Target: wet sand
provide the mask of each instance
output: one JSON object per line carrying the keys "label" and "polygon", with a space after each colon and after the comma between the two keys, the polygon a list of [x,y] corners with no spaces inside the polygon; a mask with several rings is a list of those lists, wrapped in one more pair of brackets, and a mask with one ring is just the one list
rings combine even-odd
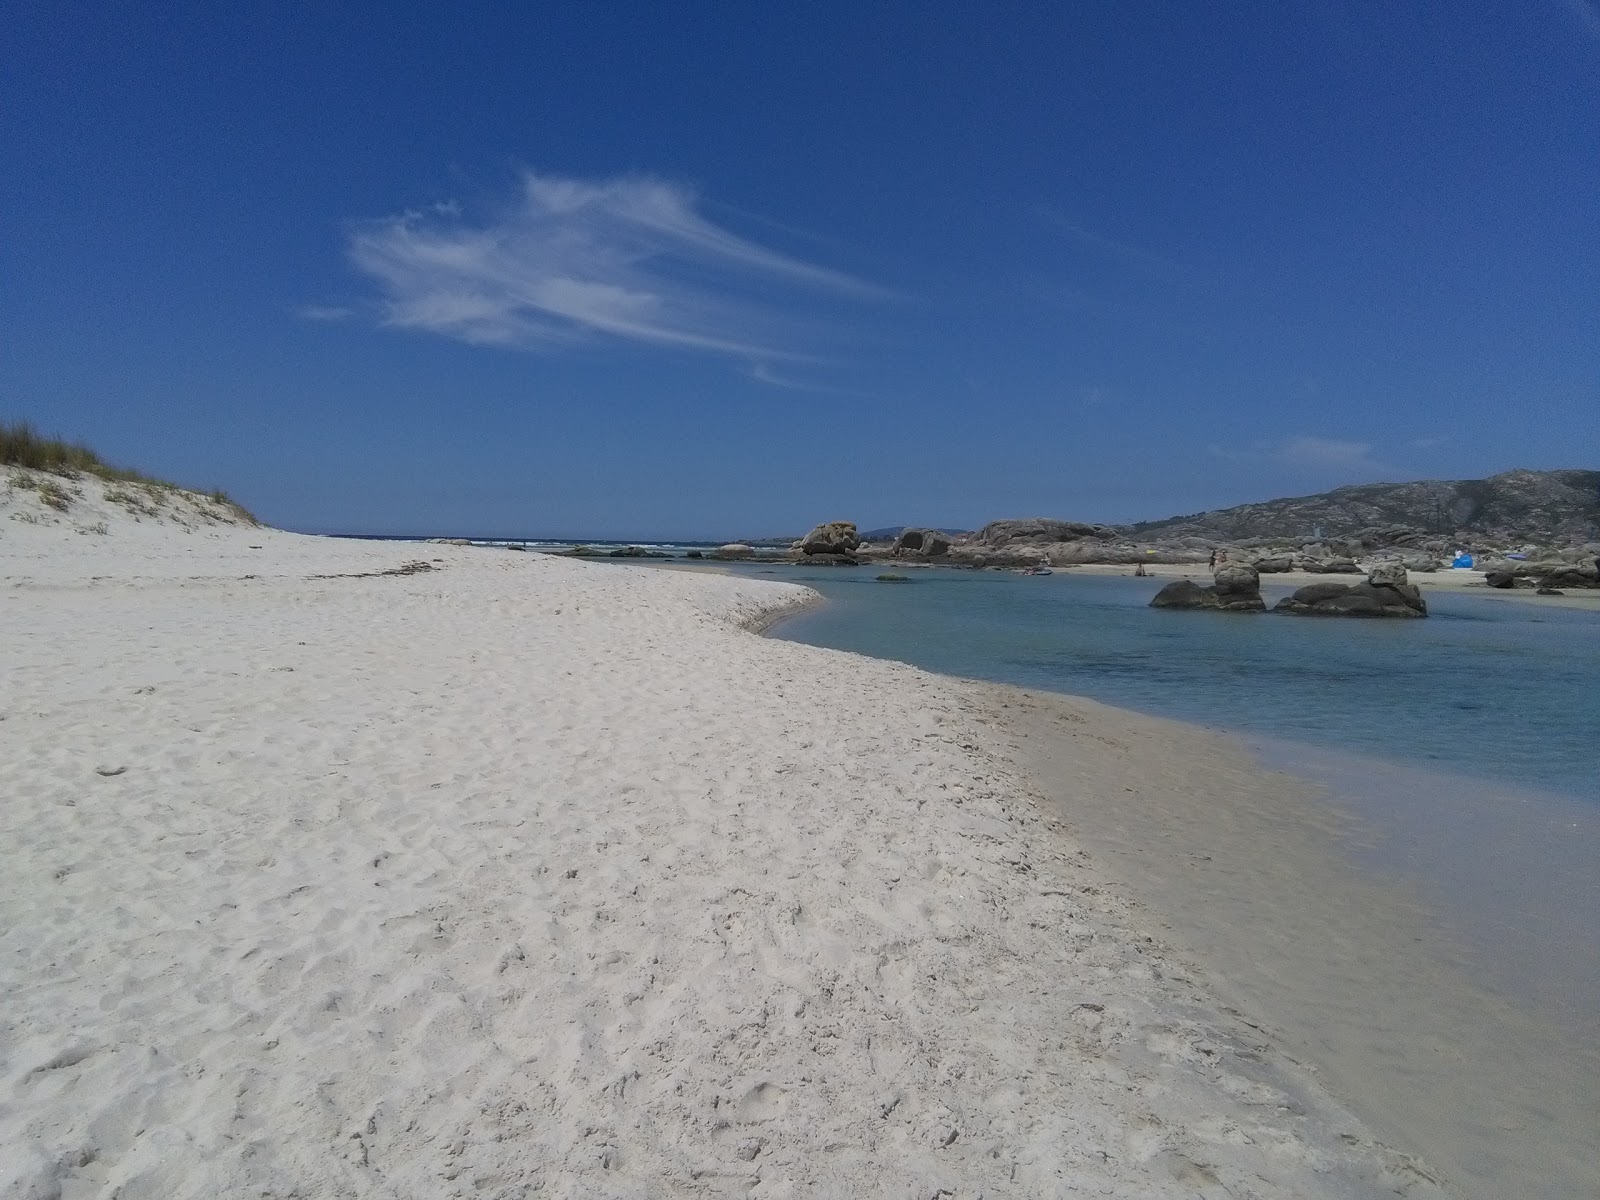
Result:
{"label": "wet sand", "polygon": [[1244,743],[1193,726],[1130,714],[1088,700],[975,684],[986,692],[1021,766],[1029,769],[1082,844],[1132,893],[1204,984],[1226,1000],[1247,1027],[1261,1029],[1349,1103],[1388,1143],[1419,1154],[1449,1192],[1475,1200],[1600,1196],[1600,1067],[1592,1017],[1570,1014],[1564,1020],[1507,999],[1489,984],[1480,950],[1453,935],[1426,891],[1356,865],[1357,854],[1377,843],[1358,813],[1336,809],[1311,783],[1265,771]]}

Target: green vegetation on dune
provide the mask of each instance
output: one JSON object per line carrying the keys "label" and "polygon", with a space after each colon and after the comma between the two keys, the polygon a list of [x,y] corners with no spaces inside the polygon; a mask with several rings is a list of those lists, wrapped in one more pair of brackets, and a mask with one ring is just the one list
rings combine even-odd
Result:
{"label": "green vegetation on dune", "polygon": [[[103,459],[92,449],[82,444],[41,436],[26,422],[10,424],[0,420],[0,466],[11,466],[73,478],[88,473],[109,482],[140,485],[151,492],[186,490],[179,485],[153,477],[136,470],[114,466]],[[213,489],[203,494],[214,503],[227,506],[252,523],[256,523],[255,517],[220,489]],[[65,507],[53,503],[48,494],[45,501],[55,507]],[[120,492],[112,498],[122,502]],[[50,496],[58,493],[60,489],[51,489]]]}

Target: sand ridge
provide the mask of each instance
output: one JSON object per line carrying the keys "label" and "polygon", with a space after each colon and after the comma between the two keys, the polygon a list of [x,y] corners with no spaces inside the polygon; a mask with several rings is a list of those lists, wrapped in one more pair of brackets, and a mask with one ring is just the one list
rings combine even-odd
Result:
{"label": "sand ridge", "polygon": [[[1038,802],[967,686],[901,665],[752,636],[745,627],[808,596],[795,585],[574,562],[501,550],[340,542],[241,528],[166,536],[72,535],[68,553],[4,533],[1,589],[0,812],[0,1197],[31,1197],[1014,1196],[1224,1197],[1438,1195],[1428,1166],[1385,1148],[1266,1039],[1243,1037]],[[381,574],[422,559],[428,571]]]}

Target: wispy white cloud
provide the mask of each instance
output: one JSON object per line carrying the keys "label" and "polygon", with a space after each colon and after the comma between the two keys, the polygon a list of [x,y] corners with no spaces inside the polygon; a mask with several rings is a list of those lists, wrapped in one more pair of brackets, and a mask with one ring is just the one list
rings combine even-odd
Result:
{"label": "wispy white cloud", "polygon": [[1600,9],[1590,0],[1560,0],[1574,16],[1592,38],[1600,42]]}
{"label": "wispy white cloud", "polygon": [[354,226],[348,252],[355,266],[379,285],[380,322],[391,327],[426,331],[473,344],[534,350],[597,337],[744,357],[753,364],[804,357],[792,347],[794,327],[781,312],[782,301],[803,292],[859,300],[885,297],[890,293],[841,272],[808,263],[739,236],[700,215],[693,191],[649,176],[587,181],[525,172],[513,201],[474,222],[454,202]]}

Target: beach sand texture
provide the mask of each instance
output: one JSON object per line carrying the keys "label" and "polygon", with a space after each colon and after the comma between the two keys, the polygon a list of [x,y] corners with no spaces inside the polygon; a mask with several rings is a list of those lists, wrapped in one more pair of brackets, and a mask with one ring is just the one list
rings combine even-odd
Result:
{"label": "beach sand texture", "polygon": [[[1265,1038],[1242,1038],[1007,762],[970,687],[901,665],[752,636],[745,627],[808,596],[794,585],[581,563],[498,550],[332,541],[222,525],[185,529],[118,518],[105,534],[1,521],[0,710],[0,1197],[1031,1196],[1236,1197],[1439,1195],[1426,1166],[1386,1147]],[[384,575],[420,558],[428,571]]]}

